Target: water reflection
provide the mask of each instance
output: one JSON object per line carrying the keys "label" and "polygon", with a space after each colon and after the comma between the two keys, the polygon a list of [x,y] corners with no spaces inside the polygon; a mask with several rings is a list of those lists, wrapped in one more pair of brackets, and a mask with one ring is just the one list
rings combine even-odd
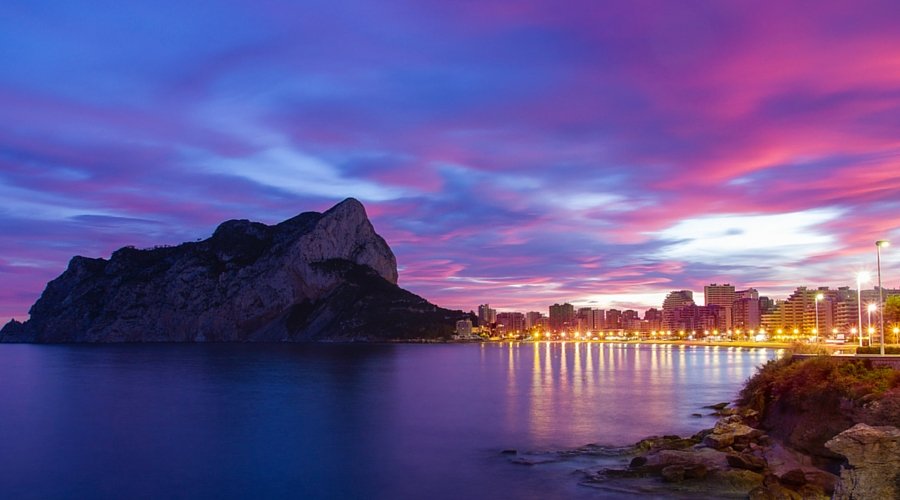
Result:
{"label": "water reflection", "polygon": [[[558,442],[560,435],[570,439],[577,436],[575,444],[583,444],[597,436],[597,427],[601,427],[610,444],[622,444],[629,439],[643,437],[634,433],[633,421],[640,420],[642,429],[653,427],[658,432],[684,433],[694,431],[710,423],[687,419],[704,405],[734,398],[741,383],[752,375],[756,367],[776,355],[772,350],[699,346],[646,345],[579,342],[502,343],[495,348],[506,351],[502,373],[507,391],[504,395],[507,415],[528,416],[522,424],[533,442]],[[515,362],[522,351],[531,362],[523,365]],[[511,425],[515,420],[507,418],[506,422]]]}

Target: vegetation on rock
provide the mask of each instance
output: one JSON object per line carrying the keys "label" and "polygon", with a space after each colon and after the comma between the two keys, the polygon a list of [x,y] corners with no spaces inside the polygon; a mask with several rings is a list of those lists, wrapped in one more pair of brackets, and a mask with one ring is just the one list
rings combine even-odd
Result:
{"label": "vegetation on rock", "polygon": [[760,426],[782,440],[789,446],[821,460],[823,466],[839,457],[823,446],[829,439],[858,423],[900,426],[900,372],[888,367],[874,367],[870,361],[838,359],[826,356],[802,359],[787,357],[767,362],[748,382],[740,393],[739,404],[759,412]]}

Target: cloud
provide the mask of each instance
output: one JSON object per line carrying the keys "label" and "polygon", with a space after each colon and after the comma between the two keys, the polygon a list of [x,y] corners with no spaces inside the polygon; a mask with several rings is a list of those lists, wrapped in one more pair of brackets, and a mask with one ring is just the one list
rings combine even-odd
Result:
{"label": "cloud", "polygon": [[833,235],[823,232],[821,226],[840,217],[843,211],[829,208],[781,214],[749,215],[726,214],[683,219],[671,227],[651,235],[663,244],[655,253],[666,259],[688,262],[723,263],[738,267],[764,260],[771,265],[795,262],[830,250],[840,244]]}
{"label": "cloud", "polygon": [[351,196],[366,200],[380,201],[398,198],[404,194],[403,190],[366,181],[342,176],[338,169],[321,160],[285,147],[274,147],[248,158],[213,158],[204,167],[211,172],[245,178],[265,186],[283,190],[300,195],[330,197]]}

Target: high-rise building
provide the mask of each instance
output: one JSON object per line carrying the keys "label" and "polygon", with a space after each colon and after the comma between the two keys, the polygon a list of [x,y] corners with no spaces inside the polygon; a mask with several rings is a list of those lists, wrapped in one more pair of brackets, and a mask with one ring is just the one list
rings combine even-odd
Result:
{"label": "high-rise building", "polygon": [[531,329],[540,326],[540,321],[544,314],[535,311],[531,311],[526,313],[525,318],[525,325],[527,329]]}
{"label": "high-rise building", "polygon": [[461,338],[468,338],[472,337],[473,330],[473,326],[471,320],[467,319],[456,321],[456,335]]}
{"label": "high-rise building", "polygon": [[502,312],[496,314],[496,322],[498,325],[503,325],[503,330],[507,333],[520,333],[525,331],[525,314],[518,312]]}
{"label": "high-rise building", "polygon": [[732,308],[735,297],[735,286],[728,284],[719,285],[714,283],[704,287],[704,297],[705,305],[709,306],[713,305],[721,307],[724,312],[724,324],[725,328],[731,328],[733,323],[732,318]]}
{"label": "high-rise building", "polygon": [[641,320],[639,315],[637,311],[629,309],[622,312],[622,329],[629,331],[641,331]]}
{"label": "high-rise building", "polygon": [[[828,292],[827,288],[821,289],[809,289],[805,286],[797,288],[785,301],[778,301],[773,309],[767,313],[762,315],[762,326],[771,333],[780,329],[789,334],[811,334],[815,326],[815,298],[817,294]],[[822,325],[820,315],[820,330]],[[820,302],[819,307],[828,307],[823,306]]]}
{"label": "high-rise building", "polygon": [[575,314],[574,305],[567,303],[561,304],[556,304],[549,306],[549,322],[551,330],[559,332],[560,331],[564,331],[575,327]]}
{"label": "high-rise building", "polygon": [[586,331],[594,329],[593,322],[593,316],[591,308],[579,308],[576,313],[577,329],[580,331]]}
{"label": "high-rise building", "polygon": [[497,322],[496,316],[498,312],[494,309],[490,308],[489,304],[483,304],[478,306],[478,320],[480,326],[485,326]]}
{"label": "high-rise building", "polygon": [[755,330],[759,328],[761,323],[760,306],[760,302],[758,298],[744,297],[734,300],[732,308],[732,326],[734,329],[751,330]]}
{"label": "high-rise building", "polygon": [[652,331],[657,331],[662,330],[663,318],[662,311],[655,308],[651,308],[646,311],[644,316],[644,320],[648,323],[648,328]]}
{"label": "high-rise building", "polygon": [[620,330],[624,329],[622,321],[622,314],[620,310],[614,309],[610,309],[606,311],[605,326],[606,330]]}
{"label": "high-rise building", "polygon": [[761,296],[759,299],[759,307],[761,316],[772,311],[775,306],[775,301],[767,296]]}
{"label": "high-rise building", "polygon": [[593,309],[592,312],[593,319],[592,322],[593,326],[593,330],[603,330],[606,326],[606,318],[605,311],[601,309]]}
{"label": "high-rise building", "polygon": [[682,323],[682,316],[684,316],[680,310],[686,307],[695,306],[693,299],[693,292],[689,290],[681,290],[668,293],[663,303],[662,310],[663,319],[662,324],[662,330],[677,331]]}

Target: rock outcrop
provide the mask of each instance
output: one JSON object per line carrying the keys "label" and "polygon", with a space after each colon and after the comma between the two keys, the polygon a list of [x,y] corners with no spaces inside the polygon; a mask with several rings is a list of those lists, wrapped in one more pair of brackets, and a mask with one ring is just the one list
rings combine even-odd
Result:
{"label": "rock outcrop", "polygon": [[877,499],[900,498],[900,429],[892,426],[873,427],[865,424],[859,424],[839,434],[827,442],[826,446],[834,452],[846,457],[849,464],[841,469],[841,480],[835,491],[834,499]]}
{"label": "rock outcrop", "polygon": [[[653,437],[642,440],[629,449],[622,449],[623,455],[636,454],[626,469],[603,467],[596,471],[581,469],[585,477],[582,484],[611,492],[667,497],[740,498],[762,499],[781,498],[813,499],[828,498],[835,489],[838,477],[811,465],[812,460],[808,457],[785,448],[758,429],[749,425],[757,417],[756,412],[721,406],[717,410],[732,410],[718,420],[714,428],[701,431],[690,438],[674,436]],[[581,456],[594,454],[588,449],[579,449]],[[541,462],[531,459],[528,463],[537,464]],[[557,453],[562,458],[568,453]]]}
{"label": "rock outcrop", "polygon": [[323,213],[307,212],[273,226],[240,219],[222,223],[207,240],[145,250],[126,247],[115,251],[109,259],[74,256],[64,273],[50,282],[30,311],[30,319],[23,323],[11,321],[0,332],[0,342],[272,341],[363,340],[445,337],[451,333],[455,321],[465,316],[462,312],[444,310],[397,286],[398,276],[395,257],[386,242],[374,230],[361,203],[349,198]]}

